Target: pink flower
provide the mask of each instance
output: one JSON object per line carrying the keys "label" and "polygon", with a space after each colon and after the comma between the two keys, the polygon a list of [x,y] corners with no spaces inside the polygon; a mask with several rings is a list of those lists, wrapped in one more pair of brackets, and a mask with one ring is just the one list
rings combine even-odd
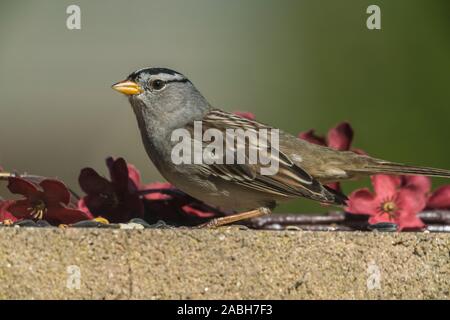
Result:
{"label": "pink flower", "polygon": [[435,190],[431,195],[428,200],[427,204],[427,208],[432,209],[450,209],[450,185],[444,185]]}
{"label": "pink flower", "polygon": [[337,150],[344,151],[350,150],[351,142],[352,142],[354,133],[352,128],[348,122],[342,122],[328,131],[327,138],[315,134],[315,130],[312,129],[304,132],[299,133],[298,137],[302,139],[306,140],[312,143],[329,147]]}
{"label": "pink flower", "polygon": [[392,222],[398,224],[399,230],[410,229],[421,229],[425,227],[424,223],[416,215],[425,208],[426,202],[426,196],[423,191],[407,185],[402,185],[402,178],[396,176],[376,175],[371,177],[374,189],[374,193],[370,192],[367,188],[355,190],[348,198],[346,211],[355,214],[365,214],[370,216],[369,223],[374,224],[382,222]]}
{"label": "pink flower", "polygon": [[10,212],[8,206],[15,202],[12,200],[0,200],[0,223],[6,221],[4,220],[9,220],[14,222],[18,220],[14,215]]}
{"label": "pink flower", "polygon": [[[350,150],[356,153],[365,154],[365,152],[359,149],[350,149],[354,134],[353,130],[351,126],[348,122],[342,122],[337,125],[329,130],[326,138],[315,134],[315,130],[311,129],[307,131],[299,133],[298,137],[312,143],[324,146],[327,146],[333,149],[342,151],[346,151]],[[328,184],[328,186],[334,189],[334,190],[341,191],[340,183],[338,182]]]}
{"label": "pink flower", "polygon": [[416,191],[425,195],[429,194],[431,190],[431,179],[425,176],[401,176],[401,187],[410,189],[414,191]]}
{"label": "pink flower", "polygon": [[140,185],[140,174],[133,165],[127,164],[123,158],[119,158],[115,160],[110,156],[106,161],[110,174],[111,182],[99,175],[93,168],[85,168],[81,170],[79,177],[79,183],[82,190],[87,194],[79,202],[79,207],[84,210],[87,210],[96,216],[101,216],[114,223],[127,222],[132,218],[143,217],[144,211],[144,207],[138,192]]}
{"label": "pink flower", "polygon": [[256,118],[254,114],[250,112],[246,112],[237,111],[233,112],[233,113],[241,117],[245,118],[249,120],[255,120],[255,118]]}
{"label": "pink flower", "polygon": [[9,177],[8,189],[14,194],[22,195],[25,198],[18,200],[14,200],[7,205],[7,210],[17,219],[32,219],[36,220],[43,219],[54,225],[65,224],[71,224],[79,221],[91,219],[91,215],[77,209],[70,207],[71,196],[69,191],[63,183],[57,180],[51,179],[45,179],[36,184],[19,177]]}
{"label": "pink flower", "polygon": [[450,185],[445,185],[438,188],[431,193],[431,179],[425,176],[404,176],[402,181],[402,185],[409,188],[412,188],[427,195],[428,197],[426,208],[431,209],[450,209]]}

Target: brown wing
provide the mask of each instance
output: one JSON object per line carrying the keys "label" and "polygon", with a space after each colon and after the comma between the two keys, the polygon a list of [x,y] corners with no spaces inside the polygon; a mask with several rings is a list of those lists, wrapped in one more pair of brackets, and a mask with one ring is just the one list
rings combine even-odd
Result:
{"label": "brown wing", "polygon": [[[248,154],[245,157],[245,162],[241,164],[226,164],[225,154],[234,153],[234,159],[237,159],[237,150],[224,142],[225,148],[222,163],[201,164],[201,170],[204,175],[217,177],[271,195],[287,197],[304,197],[327,203],[341,204],[345,204],[345,196],[337,194],[322,185],[307,172],[297,164],[296,164],[285,154],[268,143],[272,140],[268,139],[267,145],[261,146],[266,148],[267,154],[271,161],[278,161],[278,171],[272,175],[265,175],[261,174],[261,169],[265,166],[258,163],[254,164],[249,161]],[[266,129],[273,134],[273,128],[255,121],[249,120],[230,113],[219,110],[212,110],[203,118],[202,125],[203,132],[209,129],[216,129],[222,132],[226,132],[226,129],[241,129],[256,133],[260,129]],[[259,149],[262,147],[250,139],[241,140],[245,145],[245,150],[254,149]],[[186,128],[192,131],[194,127],[192,123]],[[202,142],[203,150],[209,144]]]}

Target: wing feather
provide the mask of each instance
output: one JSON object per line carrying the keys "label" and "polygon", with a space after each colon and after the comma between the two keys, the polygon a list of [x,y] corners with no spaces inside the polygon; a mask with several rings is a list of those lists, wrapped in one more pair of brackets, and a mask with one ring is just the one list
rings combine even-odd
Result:
{"label": "wing feather", "polygon": [[[259,170],[265,166],[258,164],[250,164],[246,155],[245,164],[226,164],[225,157],[222,164],[215,163],[211,164],[201,164],[201,171],[207,176],[214,176],[267,194],[285,197],[296,197],[300,196],[309,198],[323,202],[334,203],[338,202],[336,195],[322,185],[307,172],[297,164],[292,161],[286,154],[276,149],[267,142],[267,156],[271,158],[269,164],[278,161],[279,169],[277,173],[273,175],[262,175]],[[203,118],[202,125],[203,132],[209,129],[217,129],[224,133],[226,129],[242,129],[256,132],[260,129],[268,129],[268,134],[270,134],[272,128],[261,123],[219,110],[212,110]],[[245,139],[245,150],[249,150],[249,148],[260,148],[262,147],[251,142],[251,139]],[[224,157],[228,151],[236,153],[236,149],[225,144]],[[186,127],[189,130],[193,130],[193,124]],[[202,142],[204,148],[206,144]]]}

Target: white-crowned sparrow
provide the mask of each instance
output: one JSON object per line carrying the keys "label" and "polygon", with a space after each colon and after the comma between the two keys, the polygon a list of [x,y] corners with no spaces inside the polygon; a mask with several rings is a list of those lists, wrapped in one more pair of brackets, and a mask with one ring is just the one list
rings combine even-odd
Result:
{"label": "white-crowned sparrow", "polygon": [[389,174],[405,174],[450,177],[450,171],[445,170],[404,165],[357,154],[350,151],[338,151],[302,140],[280,130],[277,157],[279,168],[275,175],[262,175],[259,170],[259,165],[247,164],[174,164],[171,157],[171,152],[176,142],[171,140],[172,131],[183,128],[192,133],[194,121],[202,121],[202,131],[213,128],[223,132],[227,129],[235,129],[240,128],[249,130],[272,129],[271,127],[218,109],[214,109],[189,80],[183,75],[173,70],[162,68],[145,68],[132,73],[125,80],[113,85],[113,89],[127,95],[135,113],[146,151],[157,168],[168,181],[188,194],[211,205],[239,211],[252,210],[232,216],[213,220],[205,226],[216,226],[269,213],[278,201],[301,197],[336,205],[345,205],[346,196],[323,185],[326,183],[380,173]]}

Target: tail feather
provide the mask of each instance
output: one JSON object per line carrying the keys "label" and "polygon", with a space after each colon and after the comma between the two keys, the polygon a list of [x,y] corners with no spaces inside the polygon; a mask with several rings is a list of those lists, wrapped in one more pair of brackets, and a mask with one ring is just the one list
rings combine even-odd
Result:
{"label": "tail feather", "polygon": [[396,163],[383,161],[378,162],[369,164],[363,168],[363,171],[378,174],[406,175],[422,175],[429,176],[450,178],[450,170],[426,167],[413,166]]}

